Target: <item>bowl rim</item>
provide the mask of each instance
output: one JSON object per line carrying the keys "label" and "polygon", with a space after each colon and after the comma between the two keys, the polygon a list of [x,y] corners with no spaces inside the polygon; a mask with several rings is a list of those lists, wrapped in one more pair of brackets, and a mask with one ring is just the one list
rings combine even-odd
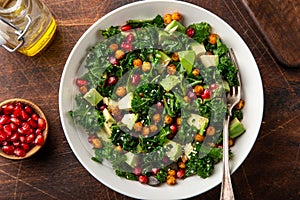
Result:
{"label": "bowl rim", "polygon": [[[31,106],[34,110],[39,116],[39,117],[44,119],[46,123],[46,127],[44,131],[43,130],[44,142],[45,143],[48,136],[49,130],[48,122],[46,116],[40,107],[36,104],[29,100],[21,98],[11,98],[13,99],[8,99],[1,102],[0,103],[0,111],[2,106],[7,104],[10,103],[15,103],[19,102],[25,105],[27,105]],[[24,157],[19,157],[15,155],[11,155],[5,154],[1,149],[0,152],[0,156],[1,156],[8,159],[16,160],[20,160],[25,159],[30,157],[40,150],[44,145],[40,146],[39,145],[35,145],[30,151],[28,151]]]}

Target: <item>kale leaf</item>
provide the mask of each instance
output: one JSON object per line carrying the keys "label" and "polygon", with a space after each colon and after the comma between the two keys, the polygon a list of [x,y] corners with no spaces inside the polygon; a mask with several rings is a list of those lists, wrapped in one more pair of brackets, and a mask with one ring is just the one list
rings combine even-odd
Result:
{"label": "kale leaf", "polygon": [[210,35],[211,27],[208,23],[204,22],[200,22],[202,23],[195,23],[188,26],[188,28],[193,28],[195,33],[194,34],[192,38],[198,42],[201,43],[203,43],[208,37]]}

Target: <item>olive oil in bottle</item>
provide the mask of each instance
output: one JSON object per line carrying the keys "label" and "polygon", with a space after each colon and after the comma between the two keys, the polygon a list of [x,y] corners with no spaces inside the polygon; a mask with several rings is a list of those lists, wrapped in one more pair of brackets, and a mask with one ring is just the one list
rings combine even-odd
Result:
{"label": "olive oil in bottle", "polygon": [[49,44],[53,37],[56,30],[56,24],[55,20],[47,7],[43,3],[38,0],[0,0],[0,45],[6,49],[11,52],[18,51],[23,54],[29,56],[33,56],[40,52]]}

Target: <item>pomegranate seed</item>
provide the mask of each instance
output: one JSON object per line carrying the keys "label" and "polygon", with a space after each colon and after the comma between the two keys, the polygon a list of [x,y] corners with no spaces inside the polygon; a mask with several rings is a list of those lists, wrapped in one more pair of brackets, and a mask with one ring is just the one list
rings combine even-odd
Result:
{"label": "pomegranate seed", "polygon": [[88,138],[88,142],[91,143],[92,143],[92,140],[96,138],[96,135],[90,135]]}
{"label": "pomegranate seed", "polygon": [[2,147],[2,151],[8,155],[12,155],[14,152],[14,147],[11,145],[5,145]]}
{"label": "pomegranate seed", "polygon": [[16,104],[16,105],[12,113],[13,116],[15,117],[19,117],[21,113],[22,109],[22,108],[20,104]]}
{"label": "pomegranate seed", "polygon": [[39,129],[36,129],[35,133],[36,137],[37,135],[41,135],[42,133],[43,132]]}
{"label": "pomegranate seed", "polygon": [[133,33],[129,33],[126,38],[125,41],[128,43],[130,43],[134,41],[134,37]]}
{"label": "pomegranate seed", "polygon": [[39,116],[35,113],[34,112],[31,116],[31,117],[34,121],[38,121]]}
{"label": "pomegranate seed", "polygon": [[17,131],[17,127],[18,128],[16,124],[12,123],[10,123],[10,125],[12,132],[13,132]]}
{"label": "pomegranate seed", "polygon": [[132,29],[131,25],[127,24],[125,25],[124,25],[121,27],[121,31],[127,31]]}
{"label": "pomegranate seed", "polygon": [[188,97],[191,99],[195,99],[196,98],[196,94],[194,92],[190,91],[188,93]]}
{"label": "pomegranate seed", "polygon": [[3,126],[3,130],[9,137],[12,133],[12,132],[10,124],[5,125]]}
{"label": "pomegranate seed", "polygon": [[164,107],[162,102],[157,102],[156,107],[158,109],[163,109],[163,107]]}
{"label": "pomegranate seed", "polygon": [[203,93],[202,95],[201,93],[201,98],[204,99],[209,99],[210,98],[212,94],[210,90],[206,89],[205,89]]}
{"label": "pomegranate seed", "polygon": [[10,121],[11,121],[9,117],[5,115],[2,115],[0,119],[0,124],[3,125],[10,123]]}
{"label": "pomegranate seed", "polygon": [[21,122],[18,118],[14,117],[13,117],[9,120],[11,120],[11,122],[18,126],[22,125],[21,124]]}
{"label": "pomegranate seed", "polygon": [[19,134],[24,135],[26,134],[22,128],[18,128],[17,131]]}
{"label": "pomegranate seed", "polygon": [[193,37],[195,33],[195,30],[191,27],[189,27],[186,31],[186,35],[189,37]]}
{"label": "pomegranate seed", "polygon": [[26,136],[26,143],[30,144],[31,143],[35,140],[35,135],[33,134],[28,134],[30,135]]}
{"label": "pomegranate seed", "polygon": [[179,169],[176,174],[177,178],[182,179],[185,175],[185,170],[183,169]]}
{"label": "pomegranate seed", "polygon": [[76,85],[79,87],[88,85],[87,84],[87,81],[83,79],[77,79],[76,81]]}
{"label": "pomegranate seed", "polygon": [[23,121],[27,121],[29,119],[29,115],[27,114],[25,110],[22,110],[20,116]]}
{"label": "pomegranate seed", "polygon": [[118,78],[114,76],[112,76],[108,78],[107,84],[110,86],[114,85],[118,82]]}
{"label": "pomegranate seed", "polygon": [[109,61],[112,65],[117,66],[119,65],[119,62],[117,58],[112,56],[110,58],[109,56]]}
{"label": "pomegranate seed", "polygon": [[11,115],[14,109],[14,105],[12,104],[7,104],[2,106],[3,112],[5,115]]}
{"label": "pomegranate seed", "polygon": [[2,130],[0,130],[0,142],[5,141],[7,137],[7,134]]}
{"label": "pomegranate seed", "polygon": [[19,137],[20,138],[18,133],[13,133],[11,137],[10,136],[10,140],[13,142],[15,142],[19,141]]}
{"label": "pomegranate seed", "polygon": [[39,118],[38,121],[38,129],[43,130],[45,130],[46,126],[46,122],[43,118]]}
{"label": "pomegranate seed", "polygon": [[25,112],[30,115],[33,111],[32,107],[28,105],[27,104],[24,108]]}
{"label": "pomegranate seed", "polygon": [[170,129],[173,134],[177,133],[178,129],[177,125],[176,124],[172,124],[170,127]]}
{"label": "pomegranate seed", "polygon": [[103,111],[105,111],[103,110],[107,108],[107,106],[105,105],[101,105],[100,110]]}
{"label": "pomegranate seed", "polygon": [[3,127],[0,123],[0,130],[4,129],[3,128]]}
{"label": "pomegranate seed", "polygon": [[21,141],[16,141],[12,143],[15,148],[19,147],[21,143],[19,142]]}
{"label": "pomegranate seed", "polygon": [[218,87],[219,86],[215,83],[214,83],[210,85],[210,89],[213,90],[217,89]]}
{"label": "pomegranate seed", "polygon": [[26,153],[29,152],[30,148],[31,149],[30,147],[31,146],[25,143],[21,143],[20,145],[21,149],[22,147]]}
{"label": "pomegranate seed", "polygon": [[21,148],[17,148],[14,150],[14,154],[19,157],[24,157],[26,154],[25,150]]}
{"label": "pomegranate seed", "polygon": [[31,127],[30,126],[28,122],[24,122],[23,124],[22,122],[22,128],[24,132],[29,133]]}
{"label": "pomegranate seed", "polygon": [[148,177],[144,175],[140,175],[138,178],[139,182],[143,184],[146,184],[148,181]]}
{"label": "pomegranate seed", "polygon": [[135,74],[132,76],[131,83],[131,84],[135,86],[138,85],[139,81],[140,83],[140,74]]}
{"label": "pomegranate seed", "polygon": [[22,135],[20,136],[19,137],[19,141],[22,143],[26,142],[26,137]]}
{"label": "pomegranate seed", "polygon": [[38,125],[32,118],[29,118],[27,121],[30,126],[35,129],[39,126]]}
{"label": "pomegranate seed", "polygon": [[133,169],[133,173],[137,176],[141,175],[142,172],[142,168],[140,167],[136,167]]}
{"label": "pomegranate seed", "polygon": [[130,43],[125,42],[121,44],[121,48],[127,51],[131,51],[132,49],[132,44]]}
{"label": "pomegranate seed", "polygon": [[41,146],[44,144],[44,136],[42,135],[37,135],[37,137],[35,139],[35,144]]}
{"label": "pomegranate seed", "polygon": [[152,168],[151,172],[152,172],[153,175],[155,175],[161,170],[158,168]]}

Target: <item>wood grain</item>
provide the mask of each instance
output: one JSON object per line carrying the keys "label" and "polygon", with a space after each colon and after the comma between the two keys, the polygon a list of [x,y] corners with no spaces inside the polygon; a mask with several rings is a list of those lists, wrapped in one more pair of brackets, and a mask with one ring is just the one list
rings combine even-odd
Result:
{"label": "wood grain", "polygon": [[243,0],[243,2],[247,8],[263,35],[278,60],[285,65],[289,67],[300,67],[300,5],[300,1],[294,0],[263,0],[265,1],[257,0]]}
{"label": "wood grain", "polygon": [[[31,158],[16,162],[0,157],[0,200],[21,199],[31,200],[42,199],[46,200],[61,199],[73,199],[128,200],[132,198],[119,194],[99,182],[88,173],[79,162],[71,150],[64,135],[60,122],[58,106],[58,90],[63,69],[68,56],[76,42],[92,23],[112,10],[134,1],[127,0],[103,1],[92,0],[88,1],[72,0],[43,0],[57,19],[58,28],[55,39],[45,52],[34,57],[27,57],[17,53],[10,54],[0,47],[0,101],[11,98],[26,98],[36,103],[46,114],[49,125],[49,136],[44,147]],[[248,157],[238,170],[233,174],[232,179],[236,199],[250,200],[259,199],[300,199],[299,183],[300,177],[300,128],[299,124],[300,114],[300,70],[285,68],[283,64],[279,63],[267,44],[265,39],[242,2],[234,0],[223,0],[207,1],[187,0],[218,15],[238,32],[250,49],[256,60],[263,80],[265,100],[265,108],[262,126],[256,142]],[[211,190],[190,199],[205,200],[219,199],[220,185]]]}

